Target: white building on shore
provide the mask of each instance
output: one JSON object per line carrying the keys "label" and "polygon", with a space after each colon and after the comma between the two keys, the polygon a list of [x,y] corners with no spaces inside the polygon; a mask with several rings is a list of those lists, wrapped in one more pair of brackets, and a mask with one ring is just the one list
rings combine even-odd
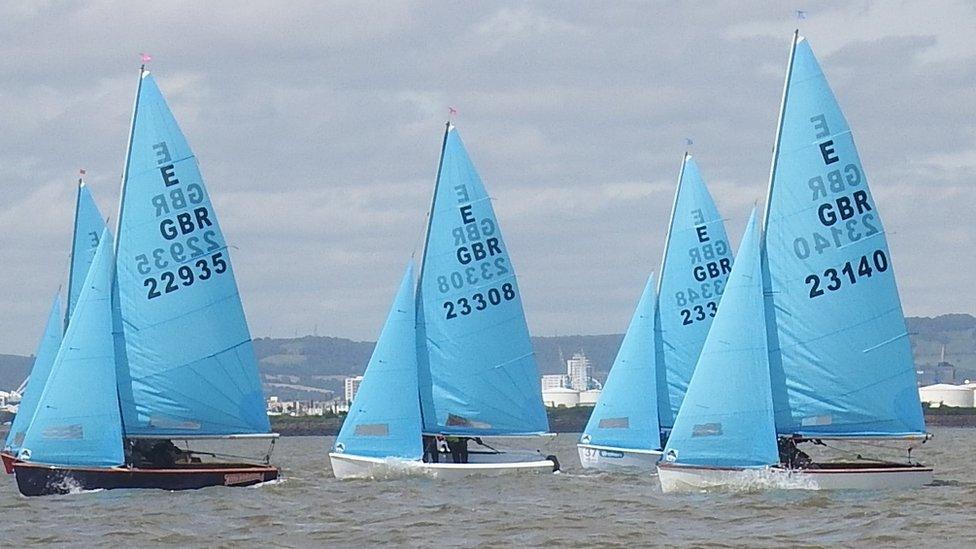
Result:
{"label": "white building on shore", "polygon": [[363,379],[363,376],[356,376],[354,377],[346,378],[344,381],[344,397],[347,404],[351,404],[356,394]]}
{"label": "white building on shore", "polygon": [[567,374],[549,374],[541,376],[541,385],[544,404],[548,407],[561,407],[594,406],[599,397],[600,391],[598,382],[592,378],[592,364],[581,351],[566,361]]}

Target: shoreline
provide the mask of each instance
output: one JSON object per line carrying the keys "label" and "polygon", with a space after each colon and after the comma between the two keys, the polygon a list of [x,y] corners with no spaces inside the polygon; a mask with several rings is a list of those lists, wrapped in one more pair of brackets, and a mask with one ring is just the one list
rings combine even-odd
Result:
{"label": "shoreline", "polygon": [[[344,417],[328,416],[304,416],[300,417],[282,416],[270,416],[272,432],[279,433],[282,437],[291,436],[336,436],[341,428]],[[943,407],[939,408],[927,408],[924,415],[926,426],[931,427],[976,428],[976,408],[960,408]],[[548,408],[550,432],[560,434],[579,433],[583,431],[593,407],[576,407],[574,408]],[[6,437],[9,427],[3,424],[0,428],[0,438]]]}

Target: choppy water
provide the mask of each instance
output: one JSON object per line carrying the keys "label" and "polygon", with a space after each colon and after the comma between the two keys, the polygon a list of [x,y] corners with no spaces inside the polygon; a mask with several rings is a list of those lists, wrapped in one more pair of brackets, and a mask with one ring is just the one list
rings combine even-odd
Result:
{"label": "choppy water", "polygon": [[371,545],[379,544],[443,546],[465,545],[746,546],[906,546],[911,545],[974,546],[976,510],[976,429],[934,429],[936,438],[915,455],[936,466],[937,485],[911,491],[862,493],[776,492],[662,495],[655,476],[583,473],[575,453],[576,436],[563,434],[547,442],[542,452],[557,454],[565,471],[555,475],[531,475],[504,479],[474,478],[462,483],[427,479],[339,482],[332,478],[326,450],[333,440],[320,437],[285,438],[279,441],[274,461],[283,468],[283,482],[251,488],[214,488],[190,492],[108,491],[42,498],[20,497],[12,476],[0,479],[0,548],[36,543],[85,546],[149,545],[274,546]]}

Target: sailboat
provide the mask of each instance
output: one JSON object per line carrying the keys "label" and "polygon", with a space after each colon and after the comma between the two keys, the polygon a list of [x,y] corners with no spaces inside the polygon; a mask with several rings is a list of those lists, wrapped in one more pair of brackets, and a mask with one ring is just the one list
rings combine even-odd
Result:
{"label": "sailboat", "polygon": [[68,306],[63,316],[60,291],[55,295],[44,331],[35,354],[35,359],[21,400],[0,454],[7,474],[13,474],[13,464],[26,434],[26,430],[48,378],[71,314],[74,310],[105,226],[105,222],[86,184],[80,177],[78,182],[69,269],[67,299]]}
{"label": "sailboat", "polygon": [[[487,192],[453,124],[447,123],[426,231],[425,245],[418,279],[414,283],[412,266],[407,269],[347,417],[329,454],[334,475],[339,479],[421,475],[450,478],[476,474],[492,475],[521,472],[548,472],[558,469],[557,458],[536,452],[500,452],[483,439],[540,436],[548,433],[548,423],[515,273]],[[445,443],[451,448],[449,454],[438,447]],[[469,441],[483,449],[468,450]]]}
{"label": "sailboat", "polygon": [[[750,223],[724,296],[659,467],[659,477],[664,491],[740,486],[815,489],[866,489],[911,487],[931,483],[934,470],[911,460],[911,448],[927,439],[915,377],[913,358],[884,230],[846,121],[807,40],[795,32],[791,48],[761,237],[754,218]],[[805,443],[825,445],[835,442],[906,444],[909,455],[904,462],[861,457],[853,461],[815,461],[798,447]]]}
{"label": "sailboat", "polygon": [[[189,450],[189,441],[240,438],[269,438],[275,440],[267,418],[255,357],[226,244],[193,154],[152,75],[141,67],[125,165],[114,241],[103,230],[59,347],[13,463],[20,492],[28,496],[62,493],[79,489],[150,488],[177,490],[219,485],[244,486],[275,479],[279,471],[269,464],[270,449],[262,462],[221,462],[219,454]],[[177,448],[173,441],[185,441],[186,449]]]}
{"label": "sailboat", "polygon": [[731,267],[732,256],[724,225],[692,154],[684,153],[673,204],[658,286],[654,287],[652,274],[644,290],[599,399],[578,444],[578,451],[582,467],[607,470],[626,468],[654,469],[690,381],[695,364],[716,311]]}

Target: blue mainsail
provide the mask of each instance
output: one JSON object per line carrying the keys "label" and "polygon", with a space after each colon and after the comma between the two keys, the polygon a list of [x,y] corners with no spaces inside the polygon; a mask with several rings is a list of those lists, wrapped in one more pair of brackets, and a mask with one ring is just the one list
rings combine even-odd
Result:
{"label": "blue mainsail", "polygon": [[765,323],[764,302],[758,226],[754,210],[746,230],[722,300],[702,350],[686,395],[665,448],[666,459],[682,464],[740,467],[764,466],[779,463],[773,412]]}
{"label": "blue mainsail", "polygon": [[767,308],[777,429],[782,434],[813,436],[904,436],[924,433],[924,424],[916,384],[913,359],[884,229],[860,162],[850,128],[806,39],[796,36],[790,62],[766,208],[765,236]]}
{"label": "blue mainsail", "polygon": [[64,323],[66,327],[75,308],[78,297],[99,243],[99,239],[106,224],[88,188],[83,182],[79,182],[72,245],[70,273],[69,273],[67,306]]}
{"label": "blue mainsail", "polygon": [[36,355],[27,384],[16,414],[5,441],[5,447],[15,456],[22,444],[29,424],[34,415],[41,394],[47,381],[62,341],[62,330],[61,301],[60,295],[55,295],[43,335],[38,346]]}
{"label": "blue mainsail", "polygon": [[416,350],[415,305],[413,267],[412,262],[406,270],[386,321],[367,367],[361,384],[337,438],[335,447],[337,451],[358,455],[378,457],[393,457],[416,460],[422,458],[421,417],[418,391]]}
{"label": "blue mainsail", "polygon": [[694,159],[686,153],[682,166],[675,197],[661,271],[658,292],[659,336],[658,405],[661,428],[670,428],[681,404],[700,352],[716,312],[732,262],[732,254],[724,224],[707,189]]}
{"label": "blue mainsail", "polygon": [[69,325],[29,424],[18,457],[29,461],[62,465],[115,466],[123,463],[122,428],[116,386],[116,377],[112,323],[111,285],[113,266],[110,238],[106,229],[102,234],[94,259],[80,294],[73,320]]}
{"label": "blue mainsail", "polygon": [[151,74],[144,72],[138,90],[120,207],[117,252],[117,286],[120,321],[119,390],[127,435],[171,437],[265,433],[270,430],[255,358],[227,246],[195,157]]}
{"label": "blue mainsail", "polygon": [[584,430],[582,442],[602,446],[621,448],[656,450],[661,448],[660,430],[658,421],[656,375],[657,363],[654,326],[656,314],[656,297],[653,273],[647,282],[597,403]]}
{"label": "blue mainsail", "polygon": [[543,433],[548,430],[548,421],[542,401],[539,375],[530,342],[514,270],[488,195],[454,127],[449,125],[445,135],[440,168],[432,202],[417,297],[418,358],[421,404],[425,431],[474,435]]}

